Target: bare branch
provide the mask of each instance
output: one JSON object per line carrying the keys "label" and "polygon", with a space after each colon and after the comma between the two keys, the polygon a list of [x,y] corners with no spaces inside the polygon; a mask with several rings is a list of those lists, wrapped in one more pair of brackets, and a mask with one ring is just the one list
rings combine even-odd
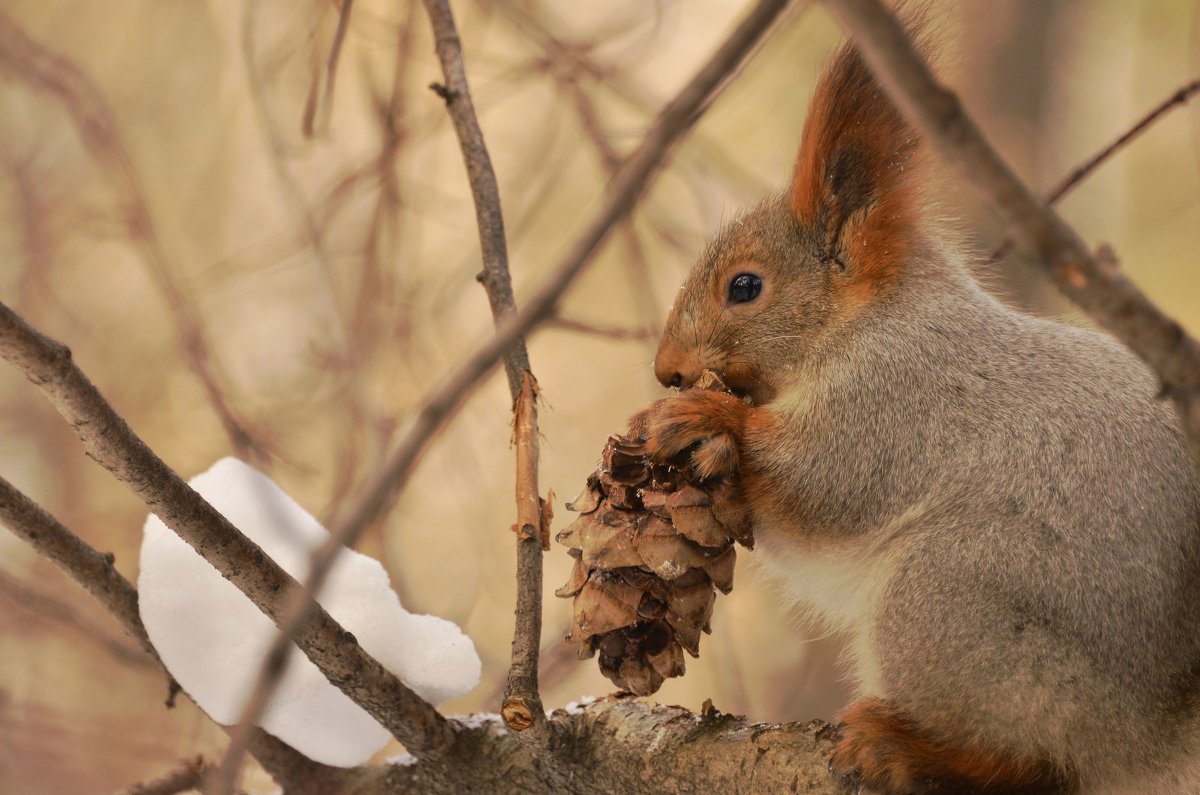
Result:
{"label": "bare branch", "polygon": [[136,590],[116,569],[112,553],[99,553],[84,542],[6,480],[0,477],[0,522],[28,543],[86,590],[116,618],[125,630],[157,664],[162,665],[147,635],[138,611]]}
{"label": "bare branch", "polygon": [[651,329],[630,329],[597,325],[561,317],[555,317],[545,321],[544,326],[571,332],[617,340],[647,341],[657,339],[658,333]]}
{"label": "bare branch", "polygon": [[64,600],[44,593],[18,578],[0,569],[0,592],[17,605],[31,612],[73,628],[108,652],[116,661],[136,667],[157,670],[157,665],[144,648],[135,647],[103,630],[78,612]]}
{"label": "bare branch", "polygon": [[[647,335],[643,337],[615,334],[601,334],[615,338],[653,340],[657,336],[653,330],[659,327],[662,321],[658,303],[654,296],[645,251],[632,219],[630,216],[621,222],[621,236],[627,250],[626,263],[634,300],[646,326]],[[617,172],[621,164],[621,159],[601,123],[594,104],[574,75],[561,75],[557,69],[555,75],[562,89],[570,95],[581,127],[587,137],[592,143],[602,167],[610,178]]]}
{"label": "bare branch", "polygon": [[289,618],[288,606],[298,595],[307,603],[306,618],[295,627],[294,640],[325,676],[389,730],[417,756],[426,756],[451,743],[451,731],[441,715],[360,648],[355,639],[304,593],[295,580],[194,491],[140,440],[72,361],[69,349],[34,330],[9,308],[0,303],[0,356],[21,370],[45,395],[79,435],[88,454],[144,501],[163,521],[280,626]]}
{"label": "bare branch", "polygon": [[[277,675],[275,658],[283,636],[295,636],[295,630],[310,623],[309,611],[324,612],[308,594],[318,592],[340,548],[351,546],[366,527],[384,512],[396,493],[404,486],[417,460],[437,432],[496,363],[514,347],[529,330],[546,317],[616,223],[629,214],[673,143],[693,125],[716,89],[738,65],[786,5],[786,0],[762,0],[672,102],[668,103],[641,144],[615,178],[600,212],[525,311],[506,315],[495,336],[424,403],[407,435],[366,490],[366,494],[338,525],[326,543],[314,551],[306,590],[295,597],[286,613],[274,617],[282,632],[260,673],[254,693],[268,688]],[[449,729],[440,715],[393,678],[392,682],[418,703],[408,705],[421,719],[417,736],[402,722],[393,732],[416,756],[449,743]],[[502,220],[498,216],[480,223],[481,242],[488,234],[489,253],[495,231],[489,224],[498,224],[502,236]],[[376,715],[390,730],[395,723],[394,715],[387,724]]]}
{"label": "bare branch", "polygon": [[[323,92],[320,102],[320,121],[319,128],[323,133],[329,130],[338,68],[343,45],[348,29],[354,0],[342,0],[337,27],[327,61]],[[312,137],[316,131],[314,125],[315,107],[311,110],[306,109],[302,127],[306,137]]]}
{"label": "bare branch", "polygon": [[[446,2],[428,0],[425,5],[433,23],[437,48],[446,78],[446,85],[436,87],[450,109],[459,136],[473,194],[484,265],[482,277],[497,322],[515,311],[512,287],[508,272],[506,241],[497,185],[489,156],[471,104],[458,36]],[[314,551],[309,575],[305,583],[306,599],[296,598],[257,674],[255,684],[239,718],[239,727],[217,771],[206,784],[206,791],[218,795],[230,792],[240,763],[246,733],[257,723],[286,672],[291,634],[305,618],[307,605],[317,596],[343,545],[354,543],[334,533],[327,544]],[[528,726],[544,720],[536,689],[538,641],[540,634],[541,572],[541,544],[531,545],[518,538],[518,574],[536,578],[519,586],[523,598],[518,603],[517,635],[514,639],[514,654],[519,646],[533,661],[519,666],[530,674],[521,678],[522,683],[532,681],[532,692],[524,695],[521,702],[530,708]],[[503,361],[515,401],[530,365],[523,340],[518,339]],[[533,631],[533,642],[519,642],[524,631]],[[514,655],[514,671],[519,665]],[[532,602],[523,597],[532,594]],[[533,526],[541,527],[538,518]],[[536,495],[536,462],[534,490]]]}
{"label": "bare branch", "polygon": [[876,77],[907,118],[934,144],[943,157],[1004,216],[1018,245],[1032,252],[1061,292],[1145,360],[1161,379],[1163,394],[1172,398],[1190,443],[1194,464],[1200,467],[1200,345],[1121,274],[1115,255],[1105,247],[1093,256],[1078,234],[1018,179],[989,144],[954,94],[937,83],[895,16],[878,0],[823,0],[861,50]]}
{"label": "bare branch", "polygon": [[543,579],[542,553],[549,549],[549,528],[551,509],[548,502],[541,500],[538,483],[539,457],[537,411],[538,389],[532,373],[526,369],[515,407],[514,433],[516,452],[516,481],[517,521],[513,528],[517,539],[517,600],[511,662],[501,714],[506,724],[515,731],[521,732],[530,729],[542,734],[545,718],[538,687],[538,665],[542,622],[541,607]]}
{"label": "bare branch", "polygon": [[352,355],[348,341],[347,324],[337,301],[335,270],[328,253],[324,232],[289,165],[284,137],[272,117],[267,103],[266,92],[256,53],[256,33],[261,4],[252,0],[245,0],[241,23],[241,53],[252,105],[281,194],[312,253],[314,280],[317,285],[324,288],[318,291],[330,321],[329,333],[335,338],[332,344],[338,364],[344,368]]}
{"label": "bare branch", "polygon": [[[436,48],[446,82],[437,92],[444,99],[460,143],[473,198],[482,256],[483,270],[479,277],[487,292],[493,316],[498,323],[516,310],[509,268],[506,238],[497,181],[483,136],[477,120],[466,77],[461,44],[447,0],[423,0],[432,24]],[[530,368],[523,338],[516,338],[504,358],[505,370],[514,404],[522,388],[523,372]]]}
{"label": "bare branch", "polygon": [[[1138,121],[1119,137],[1078,165],[1062,180],[1045,195],[1044,201],[1050,206],[1054,206],[1101,165],[1138,137],[1172,109],[1185,105],[1200,89],[1200,80],[1194,80],[1177,90]],[[1012,239],[1005,239],[990,255],[989,262],[993,262],[1002,258],[1012,246]]]}
{"label": "bare branch", "polygon": [[[538,689],[538,660],[542,619],[541,612],[543,569],[542,554],[549,541],[542,536],[545,524],[538,482],[537,390],[523,337],[517,337],[504,356],[504,366],[514,404],[515,421],[514,430],[517,462],[516,497],[517,599],[511,663],[501,715],[512,730],[543,732],[545,717]],[[445,80],[443,96],[459,140],[474,203],[483,263],[480,279],[485,288],[497,326],[517,311],[509,268],[506,238],[497,180],[471,98],[460,41],[448,0],[423,0],[434,32],[435,44]]]}

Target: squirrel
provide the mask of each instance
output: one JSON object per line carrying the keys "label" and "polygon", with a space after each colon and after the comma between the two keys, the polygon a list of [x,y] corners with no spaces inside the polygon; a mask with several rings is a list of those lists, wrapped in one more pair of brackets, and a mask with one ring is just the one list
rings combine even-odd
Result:
{"label": "squirrel", "polygon": [[[788,595],[846,633],[856,699],[839,714],[830,767],[842,780],[878,793],[1200,792],[1200,492],[1180,424],[1147,366],[1108,335],[1025,314],[1002,303],[975,280],[965,245],[938,212],[922,140],[884,93],[853,46],[843,44],[817,83],[789,186],[717,232],[690,272],[669,313],[654,363],[658,381],[685,390],[656,402],[634,421],[652,458],[664,460],[691,449],[691,465],[701,478],[732,478],[750,514],[761,565]],[[687,389],[706,368],[716,371],[737,394]]]}

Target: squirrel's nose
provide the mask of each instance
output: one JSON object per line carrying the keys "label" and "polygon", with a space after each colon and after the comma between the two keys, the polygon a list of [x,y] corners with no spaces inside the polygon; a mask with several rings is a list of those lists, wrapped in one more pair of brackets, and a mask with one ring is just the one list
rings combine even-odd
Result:
{"label": "squirrel's nose", "polygon": [[703,369],[698,357],[691,353],[660,349],[655,359],[654,367],[656,376],[660,383],[667,387],[676,388],[686,388],[691,386],[699,377]]}

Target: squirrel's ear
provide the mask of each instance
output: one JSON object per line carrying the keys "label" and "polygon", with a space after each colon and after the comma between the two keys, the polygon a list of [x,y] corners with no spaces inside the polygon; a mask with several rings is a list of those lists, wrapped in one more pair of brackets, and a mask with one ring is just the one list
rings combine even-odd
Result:
{"label": "squirrel's ear", "polygon": [[819,256],[850,268],[859,283],[879,281],[898,271],[914,244],[918,197],[918,137],[878,84],[856,50],[848,44],[840,49],[818,83],[805,124],[790,191],[791,208],[804,227],[810,230],[819,242]]}

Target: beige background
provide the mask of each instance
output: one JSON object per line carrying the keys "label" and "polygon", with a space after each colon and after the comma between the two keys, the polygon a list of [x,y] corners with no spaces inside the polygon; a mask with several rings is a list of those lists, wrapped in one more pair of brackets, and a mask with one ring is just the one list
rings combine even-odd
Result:
{"label": "beige background", "polygon": [[[3,9],[32,39],[78,66],[113,114],[116,136],[88,147],[59,98],[30,86],[27,70],[0,68],[0,298],[73,349],[81,366],[154,449],[186,478],[234,449],[181,345],[181,327],[200,326],[210,343],[206,366],[229,407],[269,452],[262,466],[313,513],[324,517],[357,492],[424,395],[489,332],[473,218],[460,158],[441,102],[424,87],[440,77],[420,4],[358,0],[327,121],[306,138],[301,121],[314,76],[322,71],[338,18],[333,1],[5,0]],[[658,108],[707,55],[745,6],[716,0],[500,2],[456,3],[476,100],[500,180],[518,298],[554,264],[596,205],[607,175],[578,110],[585,104],[617,153],[629,152]],[[1192,0],[969,0],[931,4],[943,28],[942,72],[1020,174],[1041,190],[1198,72],[1198,4]],[[77,588],[10,534],[0,531],[0,790],[7,793],[103,793],[161,771],[186,754],[218,752],[225,737],[187,701],[166,712],[164,678],[127,655],[118,628]],[[564,318],[626,330],[658,329],[677,284],[706,237],[744,205],[785,184],[811,86],[839,34],[823,10],[796,6],[672,159],[627,232],[615,235],[564,302]],[[484,660],[484,681],[474,693],[446,705],[447,712],[494,710],[509,651],[513,595],[512,478],[508,396],[495,373],[432,448],[390,517],[362,545],[385,561],[407,607],[457,620],[474,639]],[[1062,212],[1090,242],[1112,242],[1134,279],[1192,330],[1200,330],[1199,116],[1191,108],[1173,113],[1065,201]],[[708,696],[722,709],[768,720],[829,716],[847,696],[836,672],[837,638],[795,623],[776,595],[755,581],[752,554],[742,555],[735,592],[719,600],[712,635],[684,679],[666,684],[656,698],[696,708]],[[542,486],[558,493],[556,529],[611,430],[660,393],[649,366],[655,344],[543,328],[529,344],[543,392]],[[144,507],[83,454],[73,434],[34,389],[8,367],[0,367],[0,471],[135,577]],[[1066,311],[1026,264],[1011,260],[983,274],[998,290],[1041,313]],[[591,661],[575,664],[557,654],[544,693],[550,707],[611,689]],[[1001,234],[988,210],[947,184],[947,203],[980,253],[990,250]],[[568,572],[568,556],[557,545],[547,557],[546,644],[564,629],[570,605],[549,594]],[[131,234],[128,217],[139,200],[148,208],[160,258]],[[113,146],[128,152],[140,200],[123,179]],[[579,71],[580,58],[599,68],[603,79]],[[253,772],[248,787],[270,788]]]}

